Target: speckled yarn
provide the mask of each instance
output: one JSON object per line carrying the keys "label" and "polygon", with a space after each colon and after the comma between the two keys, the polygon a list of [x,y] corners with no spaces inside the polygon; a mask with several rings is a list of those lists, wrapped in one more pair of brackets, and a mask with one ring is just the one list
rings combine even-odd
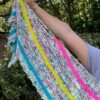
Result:
{"label": "speckled yarn", "polygon": [[9,20],[11,24],[11,29],[9,33],[8,44],[8,46],[11,46],[13,53],[11,61],[9,62],[9,66],[13,65],[18,59],[23,69],[26,73],[28,77],[32,82],[35,87],[36,87],[38,92],[42,97],[45,100],[100,100],[100,83],[96,82],[95,78],[80,64],[78,60],[74,58],[70,52],[65,48],[61,41],[54,36],[54,35],[36,15],[28,6],[27,4],[22,1],[24,0],[15,0],[13,5],[12,10],[11,16]]}

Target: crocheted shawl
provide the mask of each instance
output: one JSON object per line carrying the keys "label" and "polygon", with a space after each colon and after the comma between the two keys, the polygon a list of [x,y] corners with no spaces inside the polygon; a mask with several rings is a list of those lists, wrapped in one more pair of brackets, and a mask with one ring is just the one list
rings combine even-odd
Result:
{"label": "crocheted shawl", "polygon": [[23,69],[26,73],[28,77],[32,82],[35,87],[36,87],[38,92],[42,97],[42,99],[47,100],[100,100],[100,85],[92,75],[80,64],[78,60],[75,59],[72,55],[64,46],[59,39],[57,39],[54,35],[36,15],[23,0],[15,0],[12,9],[11,18],[10,16],[11,29],[9,33],[8,45],[12,47],[13,53],[11,61],[9,62],[9,66],[13,65],[18,59]]}

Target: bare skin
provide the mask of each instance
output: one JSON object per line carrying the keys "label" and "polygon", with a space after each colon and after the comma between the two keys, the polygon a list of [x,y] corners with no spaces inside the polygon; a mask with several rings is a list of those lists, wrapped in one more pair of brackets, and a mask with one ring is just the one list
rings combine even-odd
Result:
{"label": "bare skin", "polygon": [[50,30],[58,37],[66,43],[66,44],[71,50],[80,60],[85,67],[89,66],[88,65],[88,44],[77,35],[71,28],[68,24],[54,17],[48,13],[40,7],[32,0],[26,0],[31,9],[35,12],[40,19],[44,22],[49,29]]}

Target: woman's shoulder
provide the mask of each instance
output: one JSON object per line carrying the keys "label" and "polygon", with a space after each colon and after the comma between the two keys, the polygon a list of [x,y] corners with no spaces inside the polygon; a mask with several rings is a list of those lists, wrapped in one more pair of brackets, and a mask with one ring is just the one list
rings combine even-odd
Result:
{"label": "woman's shoulder", "polygon": [[99,81],[100,83],[100,76],[99,78],[100,70],[100,49],[95,47],[91,45],[88,45],[88,65],[89,69],[93,75],[94,75],[98,82]]}

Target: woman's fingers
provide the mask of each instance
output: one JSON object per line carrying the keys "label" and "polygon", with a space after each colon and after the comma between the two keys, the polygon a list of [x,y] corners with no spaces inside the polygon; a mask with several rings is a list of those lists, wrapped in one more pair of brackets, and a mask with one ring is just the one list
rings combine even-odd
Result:
{"label": "woman's fingers", "polygon": [[35,3],[34,0],[26,0],[27,4],[31,7],[34,7]]}

